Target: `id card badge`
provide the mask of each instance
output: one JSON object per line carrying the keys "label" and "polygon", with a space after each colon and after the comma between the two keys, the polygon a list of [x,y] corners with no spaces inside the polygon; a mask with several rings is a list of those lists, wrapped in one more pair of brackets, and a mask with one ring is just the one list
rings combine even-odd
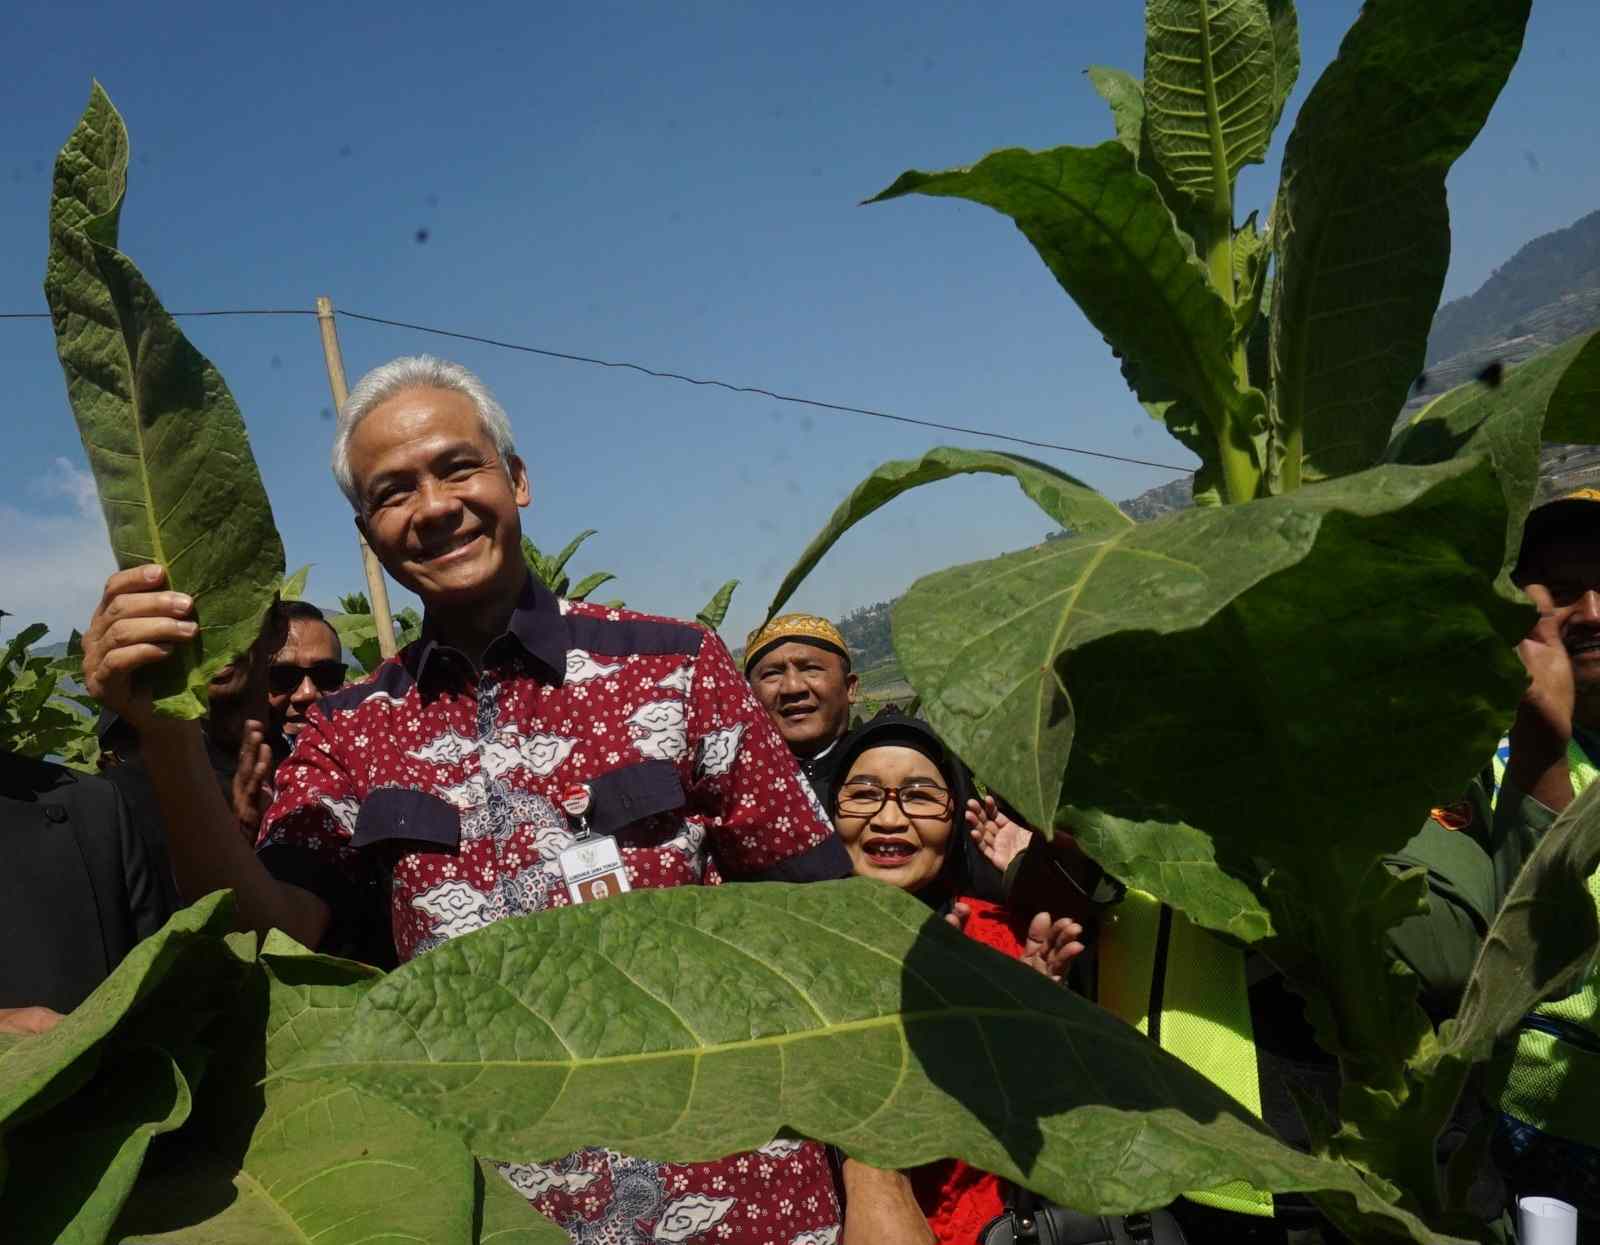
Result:
{"label": "id card badge", "polygon": [[573,904],[580,904],[627,892],[630,888],[616,841],[612,836],[590,834],[559,853],[558,863]]}

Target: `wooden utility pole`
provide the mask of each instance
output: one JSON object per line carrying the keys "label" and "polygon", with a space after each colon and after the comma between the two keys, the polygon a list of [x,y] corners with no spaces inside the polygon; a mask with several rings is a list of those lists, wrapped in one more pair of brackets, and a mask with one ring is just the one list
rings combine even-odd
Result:
{"label": "wooden utility pole", "polygon": [[[386,659],[398,651],[388,596],[382,568],[364,536],[358,530],[358,540],[380,652]],[[328,296],[317,296],[316,310],[330,388],[336,410],[342,407],[348,395],[348,390],[337,333],[333,304]]]}

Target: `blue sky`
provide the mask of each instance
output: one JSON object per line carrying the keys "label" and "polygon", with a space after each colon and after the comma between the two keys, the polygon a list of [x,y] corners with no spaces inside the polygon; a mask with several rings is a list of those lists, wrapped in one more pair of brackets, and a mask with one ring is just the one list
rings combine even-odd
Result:
{"label": "blue sky", "polygon": [[[998,147],[1102,142],[1110,121],[1080,70],[1094,63],[1140,69],[1142,5],[1071,2],[902,6],[673,4],[93,5],[13,0],[0,96],[0,311],[40,311],[50,166],[98,76],[129,122],[134,154],[121,241],[171,309],[308,306],[323,292],[347,309],[1169,463],[1190,461],[1126,394],[1106,348],[1008,222],[978,206],[926,199],[857,207],[906,168],[963,165]],[[573,566],[616,571],[615,593],[640,609],[691,615],[725,578],[743,580],[725,631],[735,644],[831,509],[874,464],[963,438],[347,321],[340,328],[351,377],[397,353],[441,351],[480,371],[510,410],[535,486],[524,528],[548,549],[585,527],[599,528]],[[1600,206],[1593,119],[1600,111],[1600,26],[1589,0],[1537,0],[1522,59],[1479,141],[1450,176],[1455,248],[1446,297],[1469,293],[1522,243]],[[0,606],[63,631],[84,621],[112,564],[45,321],[0,322],[9,468],[0,501]],[[222,369],[242,407],[292,566],[313,563],[309,596],[323,601],[362,584],[349,512],[327,473],[328,395],[313,320],[186,320],[186,332]],[[900,591],[926,571],[1032,544],[1051,526],[1006,481],[955,481],[900,500],[839,544],[795,601],[833,616]],[[1311,0],[1301,5],[1304,67],[1292,114],[1360,7],[1355,0]],[[1042,456],[1119,499],[1172,477],[1165,472],[1046,452]],[[1242,207],[1267,206],[1288,120],[1267,163],[1241,179]]]}

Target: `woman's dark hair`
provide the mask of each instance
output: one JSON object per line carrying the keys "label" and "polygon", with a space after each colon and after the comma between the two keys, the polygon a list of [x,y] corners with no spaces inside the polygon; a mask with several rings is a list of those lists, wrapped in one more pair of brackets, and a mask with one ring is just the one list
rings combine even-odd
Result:
{"label": "woman's dark hair", "polygon": [[890,705],[842,739],[831,815],[837,816],[838,793],[860,753],[879,746],[907,746],[925,755],[939,770],[952,797],[951,836],[941,872],[935,881],[916,893],[918,898],[941,910],[962,894],[997,900],[1002,897],[1002,879],[998,871],[977,851],[965,829],[966,803],[975,793],[970,773],[960,758],[950,751],[930,725]]}

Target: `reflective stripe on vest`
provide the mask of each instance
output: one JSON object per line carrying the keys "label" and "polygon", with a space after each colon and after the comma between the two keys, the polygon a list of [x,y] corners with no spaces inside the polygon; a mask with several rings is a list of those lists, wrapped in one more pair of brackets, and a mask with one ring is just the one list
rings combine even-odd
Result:
{"label": "reflective stripe on vest", "polygon": [[[1260,1087],[1243,952],[1226,943],[1145,892],[1131,889],[1102,926],[1098,938],[1099,1001],[1102,1006],[1157,1041],[1159,1046],[1200,1073],[1257,1117],[1261,1116]],[[1273,1215],[1273,1196],[1239,1180],[1211,1189],[1186,1193],[1187,1199],[1228,1211],[1259,1216]]]}
{"label": "reflective stripe on vest", "polygon": [[[1600,1125],[1593,1107],[1592,1094],[1567,1092],[1567,1086],[1600,1085],[1600,957],[1596,957],[1578,991],[1542,1004],[1523,1020],[1514,1055],[1497,1103],[1509,1115],[1548,1134],[1590,1146],[1600,1146]],[[1568,763],[1574,794],[1581,794],[1600,774],[1576,739],[1569,744]],[[1600,912],[1600,872],[1595,872],[1586,882],[1592,899]],[[1497,753],[1495,764],[1497,789],[1503,782],[1504,763]]]}

